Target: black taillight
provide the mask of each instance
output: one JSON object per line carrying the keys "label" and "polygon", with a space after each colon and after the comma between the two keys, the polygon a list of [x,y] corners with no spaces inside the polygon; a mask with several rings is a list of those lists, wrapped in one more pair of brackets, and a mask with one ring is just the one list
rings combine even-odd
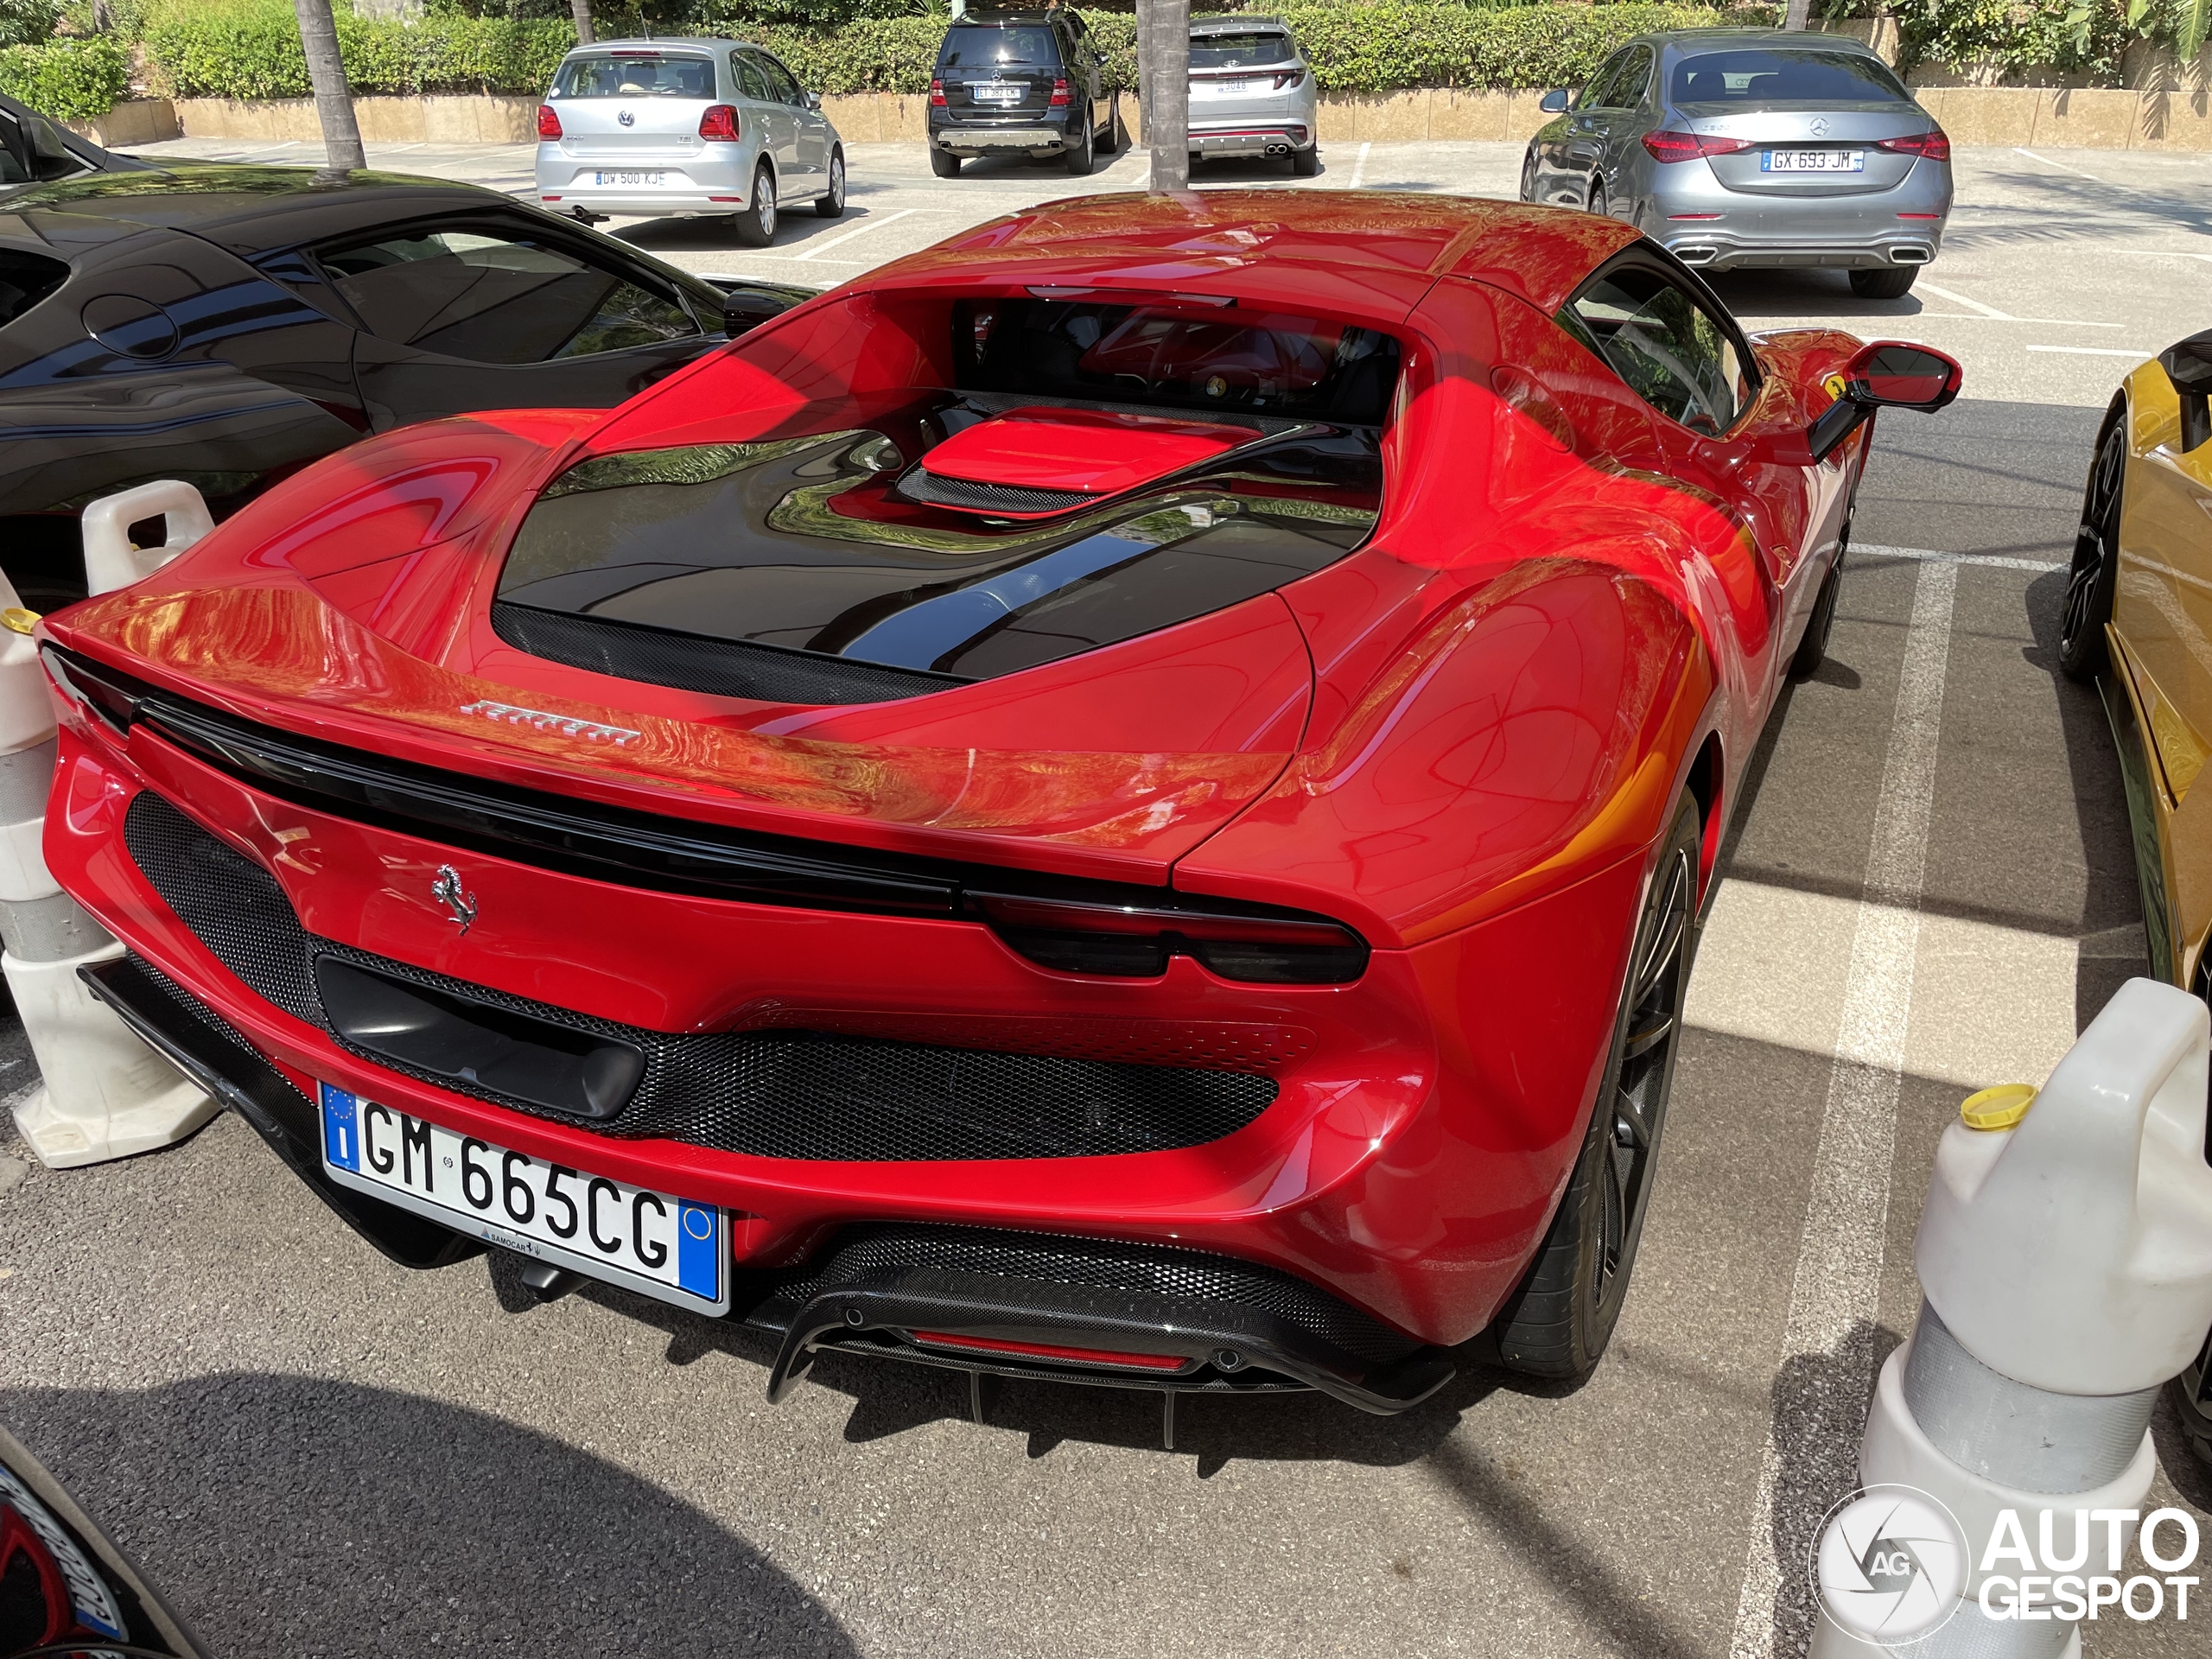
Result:
{"label": "black taillight", "polygon": [[1221,977],[1249,982],[1294,984],[1345,983],[1359,977],[1367,964],[1370,947],[1351,930],[1324,918],[1200,899],[1122,904],[1085,899],[970,891],[964,899],[1011,948],[1041,965],[1065,972],[1122,976],[1153,976],[1165,972],[1171,956],[1188,955]]}
{"label": "black taillight", "polygon": [[119,735],[126,734],[138,716],[138,697],[128,685],[110,682],[97,666],[80,658],[66,656],[52,645],[41,645],[41,656],[48,675],[66,696]]}

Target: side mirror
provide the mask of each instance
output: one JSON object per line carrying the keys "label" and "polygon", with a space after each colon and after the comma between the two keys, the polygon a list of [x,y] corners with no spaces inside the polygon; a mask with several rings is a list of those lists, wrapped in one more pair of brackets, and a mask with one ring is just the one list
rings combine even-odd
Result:
{"label": "side mirror", "polygon": [[803,93],[804,107],[811,111],[818,111],[822,107],[822,99],[818,93],[809,91]]}
{"label": "side mirror", "polygon": [[733,340],[789,309],[791,301],[771,293],[741,289],[724,295],[722,316],[724,334]]}
{"label": "side mirror", "polygon": [[1861,347],[1836,378],[1844,384],[1834,403],[1808,426],[1806,435],[1815,461],[1823,461],[1859,426],[1882,407],[1897,407],[1933,413],[1955,400],[1962,383],[1961,365],[1947,355],[1922,346],[1896,341],[1880,341]]}
{"label": "side mirror", "polygon": [[1554,89],[1545,92],[1539,104],[1540,111],[1548,114],[1556,114],[1567,112],[1572,105],[1572,92],[1566,89]]}
{"label": "side mirror", "polygon": [[2182,453],[2190,452],[2212,439],[2212,329],[2184,339],[2159,355],[2158,360],[2177,391],[2180,401]]}

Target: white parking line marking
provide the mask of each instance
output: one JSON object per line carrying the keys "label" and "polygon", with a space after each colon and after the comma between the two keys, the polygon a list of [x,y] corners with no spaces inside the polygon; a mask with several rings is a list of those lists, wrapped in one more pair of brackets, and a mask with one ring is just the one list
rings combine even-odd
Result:
{"label": "white parking line marking", "polygon": [[2024,348],[2029,352],[2058,354],[2111,356],[2145,360],[2158,355],[2158,349],[2095,348],[2081,346],[2031,344]]}
{"label": "white parking line marking", "polygon": [[2183,251],[2115,249],[2100,251],[2104,253],[2123,257],[2177,258],[2212,264],[2212,254]]}
{"label": "white parking line marking", "polygon": [[[1856,1444],[1856,1427],[1873,1377],[1871,1350],[1857,1337],[1878,1309],[1900,1077],[1904,1064],[1942,710],[1958,567],[1948,561],[1926,560],[1919,569],[1865,880],[1844,988],[1835,1052],[1785,1327],[1781,1370],[1800,1375],[1779,1391],[1762,1453],[1747,1560],[1731,1643],[1731,1659],[1765,1659],[1775,1651],[1775,1623],[1784,1555],[1776,1546],[1777,1518],[1791,1535],[1790,1562],[1834,1492],[1796,1483],[1784,1494],[1778,1484],[1785,1443],[1801,1469],[1806,1454]],[[1787,1501],[1790,1512],[1777,1518],[1777,1502]]]}
{"label": "white parking line marking", "polygon": [[[814,245],[791,257],[801,261],[815,259],[861,235],[918,213],[941,211],[918,208],[906,208],[878,217],[872,216],[858,226],[839,235]],[[853,261],[838,261],[834,263],[857,263]]]}
{"label": "white parking line marking", "polygon": [[1929,282],[1922,281],[1918,285],[1923,291],[1934,294],[1949,301],[1967,306],[1971,310],[1990,319],[2006,321],[2022,321],[2009,314],[1966,296]]}
{"label": "white parking line marking", "polygon": [[1850,549],[1851,554],[1867,556],[1901,558],[2036,572],[2044,572],[2068,568],[2063,562],[2031,560],[2005,556],[1961,553],[1891,545],[1853,543]]}
{"label": "white parking line marking", "polygon": [[2133,191],[2133,187],[2122,185],[2109,185],[2108,181],[2082,170],[2056,161],[2026,148],[2015,146],[2015,152],[2051,168],[2113,188]]}
{"label": "white parking line marking", "polygon": [[1371,146],[1370,143],[1362,143],[1346,189],[1356,190],[1361,187]]}

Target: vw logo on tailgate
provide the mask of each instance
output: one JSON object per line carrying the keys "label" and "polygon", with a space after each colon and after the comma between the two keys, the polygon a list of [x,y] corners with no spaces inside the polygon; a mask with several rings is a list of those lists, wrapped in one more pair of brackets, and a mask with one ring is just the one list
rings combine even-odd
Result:
{"label": "vw logo on tailgate", "polygon": [[634,113],[626,109],[617,111],[617,118],[620,124],[626,127],[633,126],[635,119]]}

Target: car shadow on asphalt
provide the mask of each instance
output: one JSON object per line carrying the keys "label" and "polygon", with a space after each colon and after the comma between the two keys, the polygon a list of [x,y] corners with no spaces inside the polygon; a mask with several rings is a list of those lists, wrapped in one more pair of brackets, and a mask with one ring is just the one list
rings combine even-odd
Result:
{"label": "car shadow on asphalt", "polygon": [[[24,1389],[0,1390],[0,1416],[135,1558],[215,1652],[279,1659],[369,1654],[751,1654],[853,1659],[860,1649],[832,1614],[756,1548],[710,1516],[601,1457],[526,1427],[418,1395],[311,1376],[232,1371],[137,1390]],[[625,1428],[611,1402],[604,1431],[612,1444]]]}

